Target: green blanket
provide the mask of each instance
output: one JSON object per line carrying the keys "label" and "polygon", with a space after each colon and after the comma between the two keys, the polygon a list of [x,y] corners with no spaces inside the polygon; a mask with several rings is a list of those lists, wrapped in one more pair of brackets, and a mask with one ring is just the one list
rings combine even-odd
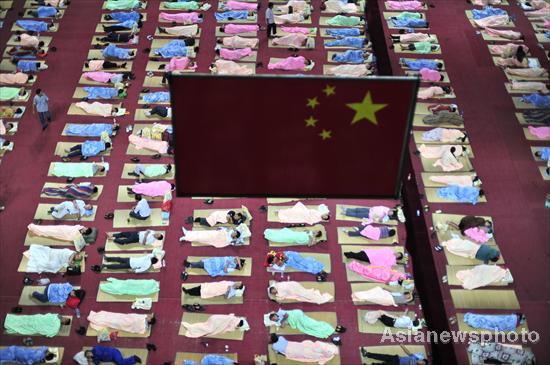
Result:
{"label": "green blanket", "polygon": [[166,166],[164,165],[157,164],[153,165],[150,165],[146,167],[145,166],[144,172],[143,172],[145,176],[150,177],[155,177],[164,175],[167,171],[166,170]]}
{"label": "green blanket", "polygon": [[107,278],[107,283],[100,283],[100,290],[106,293],[117,295],[126,295],[145,296],[153,294],[159,292],[160,289],[158,281],[151,279],[139,280],[135,279],[121,280],[114,278]]}
{"label": "green blanket", "polygon": [[139,0],[114,0],[110,1],[107,1],[106,6],[107,10],[131,10],[137,8],[139,4]]}
{"label": "green blanket", "polygon": [[395,17],[398,19],[421,19],[422,17],[423,16],[419,13],[415,12],[402,12],[397,16]]}
{"label": "green blanket", "polygon": [[354,16],[347,16],[337,15],[327,21],[328,25],[339,26],[355,26],[360,25],[361,21],[360,17]]}
{"label": "green blanket", "polygon": [[163,2],[164,7],[165,7],[169,9],[186,10],[198,10],[199,8],[199,3],[196,1],[188,1],[184,2]]}
{"label": "green blanket", "polygon": [[287,321],[290,327],[303,333],[317,338],[327,338],[335,332],[335,328],[332,327],[329,323],[315,320],[305,314],[302,310],[297,309],[287,311],[288,316]]}
{"label": "green blanket", "polygon": [[0,87],[0,101],[6,101],[11,100],[17,98],[19,93],[20,89],[19,87]]}
{"label": "green blanket", "polygon": [[431,52],[431,48],[432,44],[429,42],[415,42],[414,44],[415,50],[418,52],[416,53],[426,54]]}
{"label": "green blanket", "polygon": [[93,177],[94,175],[93,163],[80,162],[78,163],[54,163],[53,174],[54,176],[63,177]]}
{"label": "green blanket", "polygon": [[59,316],[56,314],[49,313],[47,314],[23,315],[6,314],[4,325],[7,334],[32,335],[41,335],[47,337],[53,337],[57,335],[61,327],[61,322]]}
{"label": "green blanket", "polygon": [[279,243],[290,243],[303,244],[305,245],[309,243],[310,236],[307,231],[295,231],[288,228],[281,229],[266,229],[264,232],[264,237],[269,241]]}

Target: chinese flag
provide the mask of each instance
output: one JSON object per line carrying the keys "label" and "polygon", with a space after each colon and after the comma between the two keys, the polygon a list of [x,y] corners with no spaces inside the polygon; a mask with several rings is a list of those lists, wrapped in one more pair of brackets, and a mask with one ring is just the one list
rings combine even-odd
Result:
{"label": "chinese flag", "polygon": [[177,196],[270,196],[387,197],[396,196],[399,186],[401,164],[406,150],[418,83],[415,78],[344,78],[267,76],[239,77],[204,75],[183,75],[170,78],[175,146]]}

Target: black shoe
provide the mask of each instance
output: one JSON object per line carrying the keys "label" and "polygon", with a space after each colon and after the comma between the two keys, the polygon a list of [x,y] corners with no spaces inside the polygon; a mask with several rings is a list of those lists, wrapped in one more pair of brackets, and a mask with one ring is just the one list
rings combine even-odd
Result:
{"label": "black shoe", "polygon": [[95,272],[100,273],[101,271],[101,266],[99,265],[92,265],[91,268],[92,271]]}
{"label": "black shoe", "polygon": [[[186,281],[188,278],[188,273],[185,271],[180,274],[180,278],[182,281]],[[183,290],[181,291],[186,292],[186,289],[184,288],[181,289]]]}
{"label": "black shoe", "polygon": [[192,224],[194,222],[194,218],[191,216],[190,216],[186,218],[185,222],[188,224]]}
{"label": "black shoe", "polygon": [[214,200],[215,199],[207,199],[203,201],[205,205],[206,204],[209,205],[213,204]]}
{"label": "black shoe", "polygon": [[33,283],[33,281],[30,277],[26,276],[25,275],[23,282],[24,285],[29,285]]}
{"label": "black shoe", "polygon": [[21,313],[22,313],[23,309],[21,306],[16,306],[11,309],[11,312],[16,314]]}
{"label": "black shoe", "polygon": [[156,351],[157,349],[156,345],[155,345],[151,343],[147,343],[146,345],[146,349],[149,351]]}
{"label": "black shoe", "polygon": [[134,354],[134,358],[133,356],[135,363],[141,364],[142,362],[141,358],[135,355]]}
{"label": "black shoe", "polygon": [[[137,163],[141,162],[139,161],[141,160],[137,157],[133,157],[132,159],[131,157],[131,161]],[[138,175],[134,173],[128,173],[130,174],[134,174],[132,175],[138,176]]]}
{"label": "black shoe", "polygon": [[103,247],[99,247],[98,246],[97,251],[99,254],[103,254],[105,252],[105,248]]}
{"label": "black shoe", "polygon": [[75,179],[74,177],[70,177],[66,179],[67,184],[68,183],[72,183]]}
{"label": "black shoe", "polygon": [[190,263],[186,260],[185,259],[183,263],[184,267],[188,268],[190,267]]}
{"label": "black shoe", "polygon": [[265,205],[261,205],[259,208],[260,212],[264,212],[264,213],[268,211],[267,207]]}
{"label": "black shoe", "polygon": [[80,326],[77,330],[74,331],[79,335],[84,336],[86,333],[86,328],[84,326]]}

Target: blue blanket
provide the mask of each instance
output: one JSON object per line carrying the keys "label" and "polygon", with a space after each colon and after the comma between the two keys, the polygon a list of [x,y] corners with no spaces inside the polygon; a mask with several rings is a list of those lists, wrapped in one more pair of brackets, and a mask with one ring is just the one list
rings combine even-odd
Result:
{"label": "blue blanket", "polygon": [[490,6],[486,6],[481,10],[473,9],[472,12],[473,18],[477,20],[496,15],[507,15],[507,13],[505,10],[498,8],[494,8]]}
{"label": "blue blanket", "polygon": [[324,270],[324,264],[311,257],[305,257],[301,256],[298,252],[292,251],[285,251],[284,253],[288,258],[286,265],[299,271],[304,272],[310,273],[315,275],[319,273]]}
{"label": "blue blanket", "polygon": [[182,57],[187,55],[187,47],[183,40],[173,40],[164,46],[155,50],[154,53],[163,57],[164,58],[178,57]]}
{"label": "blue blanket", "polygon": [[6,348],[0,349],[0,364],[17,363],[28,365],[32,365],[42,363],[44,360],[45,355],[47,351],[47,347],[43,346],[38,348],[31,348],[19,346],[10,346]]}
{"label": "blue blanket", "polygon": [[482,314],[466,313],[464,316],[464,322],[471,327],[478,329],[484,329],[492,331],[515,331],[517,324],[517,314],[503,315],[492,315]]}
{"label": "blue blanket", "polygon": [[73,289],[73,286],[69,283],[61,283],[59,284],[51,284],[48,286],[48,290],[47,294],[49,302],[54,303],[64,303]]}
{"label": "blue blanket", "polygon": [[404,59],[406,60],[403,60],[404,64],[409,68],[413,70],[417,70],[417,71],[423,68],[427,68],[432,70],[436,70],[438,69],[437,64],[439,63],[433,60],[426,59],[410,60]]}
{"label": "blue blanket", "polygon": [[113,12],[109,14],[113,20],[117,21],[122,22],[129,20],[132,20],[136,22],[140,19],[140,15],[139,13],[135,11],[130,11],[132,12]]}
{"label": "blue blanket", "polygon": [[83,157],[88,157],[95,156],[101,152],[105,150],[106,146],[104,141],[85,141],[82,145],[82,149],[81,149]]}
{"label": "blue blanket", "polygon": [[364,51],[360,50],[347,50],[347,51],[340,53],[335,54],[333,57],[333,61],[334,61],[342,63],[351,63],[358,64],[365,63],[365,59],[363,57]]}
{"label": "blue blanket", "polygon": [[447,187],[437,189],[437,195],[443,199],[452,200],[458,202],[476,204],[478,200],[479,196],[479,189],[475,187],[463,186],[464,187],[452,185]]}
{"label": "blue blanket", "polygon": [[117,365],[132,365],[136,364],[134,356],[130,356],[125,359],[119,349],[112,347],[108,347],[96,345],[92,349],[93,356],[92,360],[94,364],[98,364],[106,362],[111,362]]}
{"label": "blue blanket", "polygon": [[230,269],[235,269],[236,267],[233,256],[227,256],[225,257],[213,257],[202,260],[204,264],[204,270],[208,272],[211,277],[222,276],[228,275],[230,272],[227,273],[223,271],[227,261],[231,262],[228,267]]}
{"label": "blue blanket", "polygon": [[83,89],[87,94],[87,98],[92,100],[97,99],[112,99],[117,97],[118,93],[118,89],[114,88],[104,87],[84,87]]}
{"label": "blue blanket", "polygon": [[403,28],[427,28],[428,24],[426,20],[422,19],[406,18],[402,19],[391,19],[392,24],[396,27]]}
{"label": "blue blanket", "polygon": [[340,46],[345,47],[359,48],[363,48],[365,44],[365,38],[364,38],[345,37],[345,38],[338,39],[326,42],[325,45],[329,47],[336,47]]}
{"label": "blue blanket", "polygon": [[248,15],[248,11],[244,10],[239,10],[241,11],[235,11],[217,12],[215,13],[215,17],[217,21],[231,20],[242,19],[247,19]]}
{"label": "blue blanket", "polygon": [[133,20],[127,20],[119,23],[113,24],[116,26],[125,27],[123,28],[131,29],[135,27],[137,27],[137,22]]}
{"label": "blue blanket", "polygon": [[149,103],[168,102],[170,99],[170,93],[168,92],[152,92],[145,94],[143,97],[143,101],[147,103]]}
{"label": "blue blanket", "polygon": [[71,136],[94,137],[100,137],[103,131],[107,132],[110,137],[113,132],[113,128],[111,124],[101,123],[93,123],[91,124],[68,124],[66,130],[66,134]]}
{"label": "blue blanket", "polygon": [[541,152],[541,156],[540,158],[545,161],[548,161],[550,156],[550,147],[544,147],[539,151]]}
{"label": "blue blanket", "polygon": [[24,29],[28,31],[40,32],[44,32],[48,30],[48,23],[42,21],[26,20],[17,20],[16,23],[19,27]]}
{"label": "blue blanket", "polygon": [[346,28],[338,29],[328,28],[330,29],[326,29],[326,33],[329,35],[336,37],[355,36],[359,36],[360,34],[360,29],[358,28]]}
{"label": "blue blanket", "polygon": [[41,18],[55,17],[56,16],[58,12],[56,8],[49,6],[42,6],[37,9],[38,17]]}
{"label": "blue blanket", "polygon": [[29,61],[21,60],[17,62],[17,69],[18,69],[23,72],[35,72],[38,70],[37,63],[36,61]]}
{"label": "blue blanket", "polygon": [[126,49],[115,46],[116,45],[109,44],[102,52],[104,57],[107,58],[125,59],[129,59],[130,58],[129,53],[130,51]]}
{"label": "blue blanket", "polygon": [[539,108],[550,108],[550,95],[542,95],[534,93],[533,94],[527,95],[523,95],[522,97],[522,101],[526,103],[530,103]]}

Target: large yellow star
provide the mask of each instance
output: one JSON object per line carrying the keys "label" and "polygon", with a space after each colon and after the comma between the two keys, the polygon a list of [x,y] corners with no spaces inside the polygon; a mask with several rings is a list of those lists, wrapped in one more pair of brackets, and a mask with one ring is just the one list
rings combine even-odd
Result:
{"label": "large yellow star", "polygon": [[315,127],[318,120],[316,119],[312,116],[308,117],[310,118],[305,119],[306,125],[306,127]]}
{"label": "large yellow star", "polygon": [[313,108],[311,109],[315,109],[316,106],[320,104],[317,99],[317,97],[313,97],[315,98],[308,98],[307,101],[307,106]]}
{"label": "large yellow star", "polygon": [[353,119],[351,123],[352,125],[362,120],[362,119],[366,119],[375,125],[378,124],[376,116],[376,112],[386,107],[388,104],[373,104],[370,92],[367,93],[362,102],[358,103],[350,103],[345,105],[352,109],[356,112]]}
{"label": "large yellow star", "polygon": [[329,139],[333,136],[331,136],[332,131],[323,129],[321,133],[319,135],[322,139],[323,140]]}
{"label": "large yellow star", "polygon": [[327,97],[335,94],[335,86],[327,85],[326,86],[323,90],[323,91]]}

